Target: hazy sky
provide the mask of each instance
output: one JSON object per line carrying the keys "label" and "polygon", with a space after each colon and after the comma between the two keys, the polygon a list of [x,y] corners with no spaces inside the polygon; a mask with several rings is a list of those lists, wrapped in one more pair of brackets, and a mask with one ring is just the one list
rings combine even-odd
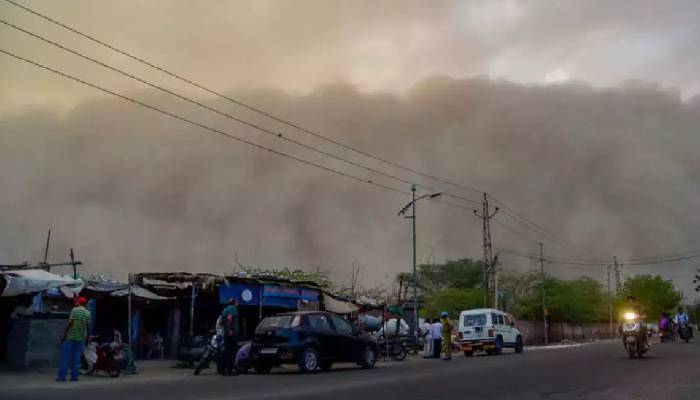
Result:
{"label": "hazy sky", "polygon": [[[700,221],[699,167],[694,149],[700,148],[700,51],[700,1],[209,1],[84,1],[22,1],[29,7],[211,87],[228,92],[333,137],[422,170],[492,192],[529,217],[597,256],[635,257],[679,252],[700,247],[695,231]],[[365,285],[384,282],[410,265],[410,229],[395,213],[407,200],[205,135],[195,129],[171,122],[0,54],[0,208],[0,262],[37,261],[47,227],[55,229],[57,255],[74,245],[93,270],[120,275],[127,271],[175,269],[229,271],[236,252],[247,264],[323,266],[345,280],[352,261],[365,265]],[[125,93],[160,104],[248,138],[323,163],[328,162],[162,96],[135,83],[0,25],[0,47]],[[421,205],[419,258],[480,257],[480,225],[469,213],[456,218],[453,210]],[[243,117],[270,124],[69,33],[0,0],[0,17],[167,87],[203,99]],[[532,251],[537,244],[496,226],[497,246]],[[665,272],[689,292],[692,262],[644,270]],[[390,185],[374,175],[331,161],[330,166]],[[506,260],[510,268],[530,269],[527,261]],[[318,141],[308,142],[349,157],[356,157]],[[505,216],[501,221],[528,232]]]}
{"label": "hazy sky", "polygon": [[[459,78],[482,74],[518,82],[543,84],[572,79],[608,86],[633,77],[680,89],[685,99],[700,92],[700,44],[700,1],[609,1],[605,0],[567,1],[272,1],[118,1],[22,1],[62,21],[216,87],[234,88],[269,87],[306,91],[321,83],[345,80],[368,90],[404,90],[429,75],[444,74]],[[46,104],[69,105],[95,93],[0,57],[0,103],[4,112],[20,105]],[[115,87],[123,89],[136,86],[67,56],[4,26],[0,30],[0,46],[112,83]],[[5,2],[1,2],[0,15],[13,22],[106,57],[110,61],[142,72],[143,68],[73,36]]]}

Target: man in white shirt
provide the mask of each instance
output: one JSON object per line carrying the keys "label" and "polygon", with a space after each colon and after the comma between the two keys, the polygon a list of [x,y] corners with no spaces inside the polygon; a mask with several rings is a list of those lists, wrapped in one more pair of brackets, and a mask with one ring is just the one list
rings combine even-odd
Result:
{"label": "man in white shirt", "polygon": [[433,345],[432,326],[430,320],[426,319],[422,329],[424,341],[424,353],[423,358],[431,358],[433,355]]}
{"label": "man in white shirt", "polygon": [[442,342],[442,324],[438,319],[432,324],[433,350],[433,357],[439,359],[441,350]]}

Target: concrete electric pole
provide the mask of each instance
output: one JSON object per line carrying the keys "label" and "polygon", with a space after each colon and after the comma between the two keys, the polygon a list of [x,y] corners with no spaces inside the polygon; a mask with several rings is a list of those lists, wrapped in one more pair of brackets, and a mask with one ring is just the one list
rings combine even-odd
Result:
{"label": "concrete electric pole", "polygon": [[[473,214],[482,219],[483,229],[483,255],[484,259],[483,272],[484,307],[488,307],[488,299],[491,288],[495,290],[495,267],[493,257],[491,236],[490,227],[490,219],[496,215],[499,209],[497,206],[491,214],[488,202],[488,195],[484,192],[483,197],[482,210],[480,214],[476,209]],[[497,307],[497,297],[495,297],[494,307]],[[496,292],[494,296],[498,296]]]}

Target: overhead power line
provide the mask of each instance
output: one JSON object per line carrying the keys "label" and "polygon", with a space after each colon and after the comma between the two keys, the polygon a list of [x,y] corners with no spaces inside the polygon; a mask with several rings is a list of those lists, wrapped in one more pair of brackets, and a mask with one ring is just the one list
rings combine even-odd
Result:
{"label": "overhead power line", "polygon": [[[146,85],[207,110],[264,133],[291,143],[295,145],[303,148],[348,164],[355,167],[363,169],[381,176],[406,184],[411,184],[414,182],[378,170],[344,158],[323,150],[313,147],[294,139],[287,137],[281,132],[272,130],[246,120],[242,119],[231,114],[205,104],[201,102],[175,92],[117,68],[106,63],[86,55],[38,34],[34,33],[7,21],[0,19],[0,23],[72,54],[86,60],[136,81]],[[479,204],[479,202],[468,198],[456,195],[446,193],[444,194],[468,202]],[[422,185],[415,184],[422,189],[435,192],[437,189]]]}
{"label": "overhead power line", "polygon": [[[315,131],[256,107],[250,105],[242,101],[212,89],[158,65],[143,58],[130,53],[104,41],[76,29],[68,25],[12,0],[4,0],[11,4],[73,33],[138,62],[148,66],[178,80],[244,108],[322,140],[393,167],[445,184],[464,190],[482,194],[483,190],[472,187],[432,175],[376,155],[351,145],[344,143]],[[526,218],[500,201],[491,196],[496,201],[500,203],[511,212],[530,229],[534,229],[539,234],[544,233],[554,241],[564,241],[558,236],[550,233],[541,226]],[[474,200],[450,193],[444,192],[445,195],[472,203],[481,203]],[[416,184],[427,190],[433,191],[435,190],[426,186]],[[375,171],[371,171],[379,174],[388,175]],[[402,182],[408,181],[403,178]],[[337,158],[333,154],[331,157]]]}
{"label": "overhead power line", "polygon": [[203,129],[222,136],[289,159],[311,166],[321,169],[328,172],[351,179],[355,181],[372,185],[397,193],[409,195],[410,192],[368,180],[328,167],[267,147],[204,124],[173,113],[133,98],[115,92],[95,84],[76,77],[35,61],[22,57],[4,49],[0,48],[0,52],[16,59],[46,70],[63,77],[120,98],[129,102]]}

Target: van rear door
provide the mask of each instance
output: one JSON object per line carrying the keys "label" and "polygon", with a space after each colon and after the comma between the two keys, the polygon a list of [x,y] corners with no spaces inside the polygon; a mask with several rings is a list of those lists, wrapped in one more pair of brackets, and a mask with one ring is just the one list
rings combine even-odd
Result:
{"label": "van rear door", "polygon": [[460,325],[459,330],[462,334],[462,340],[478,340],[487,338],[486,326],[487,324],[487,317],[485,313],[480,313],[478,314],[463,314],[460,320]]}

